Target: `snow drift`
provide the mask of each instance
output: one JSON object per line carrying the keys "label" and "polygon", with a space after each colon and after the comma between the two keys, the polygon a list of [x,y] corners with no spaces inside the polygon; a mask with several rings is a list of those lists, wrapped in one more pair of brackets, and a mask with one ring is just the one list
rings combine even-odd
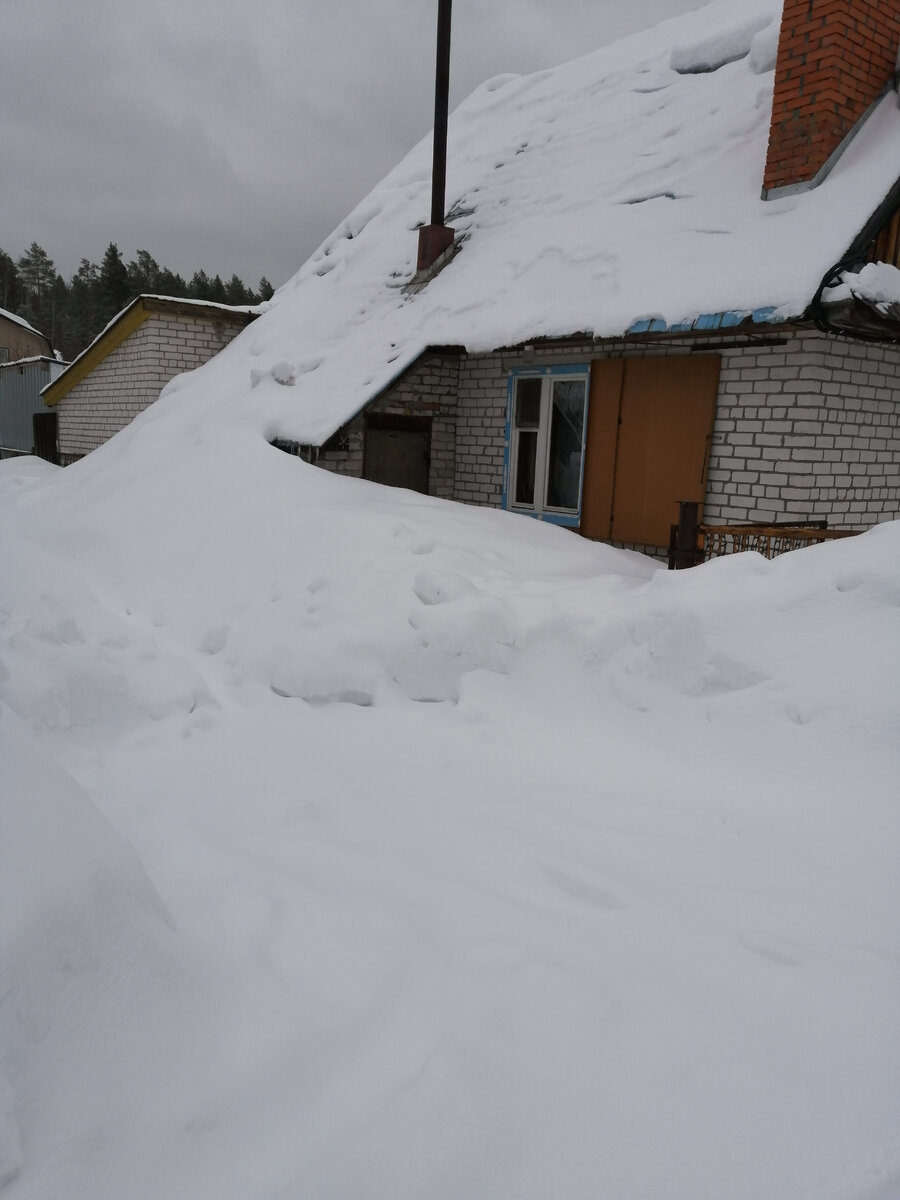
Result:
{"label": "snow drift", "polygon": [[0,602],[4,833],[4,1200],[44,1197],[453,1196],[568,1196],[886,1199],[898,1182],[898,835],[900,530],[895,526],[772,561],[745,554],[672,576],[645,560],[506,513],[479,511],[320,472],[224,420],[196,440],[190,410],[139,421],[97,453],[61,473],[3,463],[0,479],[5,534]]}
{"label": "snow drift", "polygon": [[[276,432],[313,442],[340,423],[431,339],[482,347],[543,330],[619,332],[651,303],[676,318],[699,304],[750,305],[772,297],[765,253],[793,264],[774,300],[789,307],[820,279],[820,265],[898,163],[894,110],[880,109],[820,190],[759,212],[755,189],[767,117],[772,5],[725,3],[557,71],[488,82],[456,113],[450,178],[465,248],[422,294],[404,295],[426,183],[426,148],[418,147],[342,225],[254,325],[92,455],[61,472],[26,459],[0,463],[0,1183],[3,1200],[218,1200],[639,1197],[643,1200],[890,1200],[900,1192],[900,868],[900,636],[900,525],[767,561],[748,553],[680,573],[510,513],[478,510],[324,473],[268,445]],[[583,236],[599,219],[577,200],[595,185],[617,243],[677,247],[668,298]],[[647,162],[621,150],[636,127],[651,132]],[[584,288],[557,287],[579,262]],[[480,304],[488,277],[505,306]],[[560,190],[547,192],[547,162],[559,168]],[[612,117],[596,123],[588,98]]]}

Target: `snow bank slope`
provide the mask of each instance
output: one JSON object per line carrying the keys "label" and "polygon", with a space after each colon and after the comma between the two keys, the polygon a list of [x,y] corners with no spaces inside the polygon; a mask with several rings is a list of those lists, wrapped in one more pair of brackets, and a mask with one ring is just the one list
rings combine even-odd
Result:
{"label": "snow bank slope", "polygon": [[[748,554],[678,574],[510,514],[469,509],[320,472],[269,447],[259,435],[224,423],[199,436],[189,413],[172,409],[61,473],[0,467],[5,569],[0,578],[0,699],[30,725],[40,751],[5,709],[0,720],[29,771],[52,753],[119,832],[114,839],[55,767],[32,777],[49,814],[23,858],[38,867],[5,875],[47,921],[26,927],[9,962],[41,968],[0,1002],[8,1037],[7,1199],[198,1197],[596,1197],[888,1200],[900,1184],[898,833],[900,526],[767,562]],[[11,994],[54,1016],[43,1039],[9,1023]],[[72,927],[94,956],[43,970],[45,948],[67,943]],[[164,925],[123,837],[135,848],[176,929]],[[59,831],[71,830],[72,874],[56,878]],[[78,675],[88,706],[57,685]],[[63,708],[38,702],[57,687]]]}
{"label": "snow bank slope", "polygon": [[[30,1182],[45,1194],[68,1194],[66,1157],[90,1156],[91,1123],[108,1138],[111,1125],[137,1119],[141,1108],[111,1094],[114,1086],[129,1083],[120,1059],[141,1063],[140,1041],[153,1033],[129,1019],[129,1009],[136,1004],[146,1017],[148,993],[171,999],[173,966],[167,946],[168,918],[135,853],[99,814],[72,778],[49,758],[33,735],[5,705],[0,705],[0,1040],[0,1185],[16,1179],[27,1157]],[[34,1131],[64,1140],[56,1153],[33,1154]],[[87,1082],[92,1071],[104,1082],[100,1098]]]}
{"label": "snow bank slope", "polygon": [[178,404],[231,403],[266,432],[318,445],[430,345],[463,345],[473,352],[556,335],[621,336],[635,321],[659,317],[671,326],[706,313],[774,308],[783,317],[803,313],[825,271],[839,259],[900,174],[900,116],[893,96],[886,97],[822,186],[807,194],[765,202],[760,198],[769,124],[780,7],[776,0],[718,0],[709,6],[565,65],[526,77],[504,76],[485,83],[460,106],[450,120],[447,178],[448,220],[463,243],[457,258],[418,295],[403,292],[415,269],[416,230],[430,211],[431,138],[426,138],[352,211],[250,327],[192,381],[178,381]]}

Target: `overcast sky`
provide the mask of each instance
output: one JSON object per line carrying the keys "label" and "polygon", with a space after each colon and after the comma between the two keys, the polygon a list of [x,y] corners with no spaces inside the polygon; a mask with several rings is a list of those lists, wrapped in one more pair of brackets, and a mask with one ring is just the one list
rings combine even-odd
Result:
{"label": "overcast sky", "polygon": [[[175,271],[238,274],[251,286],[264,274],[277,286],[292,275],[336,224],[432,125],[437,0],[53,0],[0,0],[0,248],[17,258],[33,240],[42,245],[68,279],[83,256],[99,262],[108,243],[115,240],[127,262],[141,247]],[[702,3],[698,0],[454,0],[451,68],[451,108],[487,77],[510,71],[525,73],[568,60]]]}

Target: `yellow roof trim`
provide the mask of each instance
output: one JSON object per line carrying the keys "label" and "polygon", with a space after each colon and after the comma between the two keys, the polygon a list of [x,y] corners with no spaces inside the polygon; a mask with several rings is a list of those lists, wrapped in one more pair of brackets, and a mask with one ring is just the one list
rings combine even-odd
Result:
{"label": "yellow roof trim", "polygon": [[54,406],[130,336],[151,314],[176,313],[181,316],[245,325],[256,315],[255,311],[236,309],[231,311],[225,306],[206,304],[153,295],[142,295],[135,298],[97,337],[71,364],[58,378],[42,390],[44,404]]}
{"label": "yellow roof trim", "polygon": [[98,337],[77,360],[42,392],[45,405],[54,406],[63,398],[145,321],[151,313],[143,306],[143,297],[138,297],[105,332]]}

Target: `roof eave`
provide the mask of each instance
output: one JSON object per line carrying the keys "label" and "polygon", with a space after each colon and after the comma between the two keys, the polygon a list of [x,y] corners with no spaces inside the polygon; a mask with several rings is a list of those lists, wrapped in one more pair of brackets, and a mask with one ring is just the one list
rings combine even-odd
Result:
{"label": "roof eave", "polygon": [[42,390],[45,404],[52,407],[58,404],[67,394],[116,349],[153,313],[172,313],[193,318],[203,318],[245,326],[258,314],[237,310],[231,312],[222,306],[187,303],[176,298],[147,295],[140,295],[133,300],[114,318],[88,347],[77,356],[61,375]]}

